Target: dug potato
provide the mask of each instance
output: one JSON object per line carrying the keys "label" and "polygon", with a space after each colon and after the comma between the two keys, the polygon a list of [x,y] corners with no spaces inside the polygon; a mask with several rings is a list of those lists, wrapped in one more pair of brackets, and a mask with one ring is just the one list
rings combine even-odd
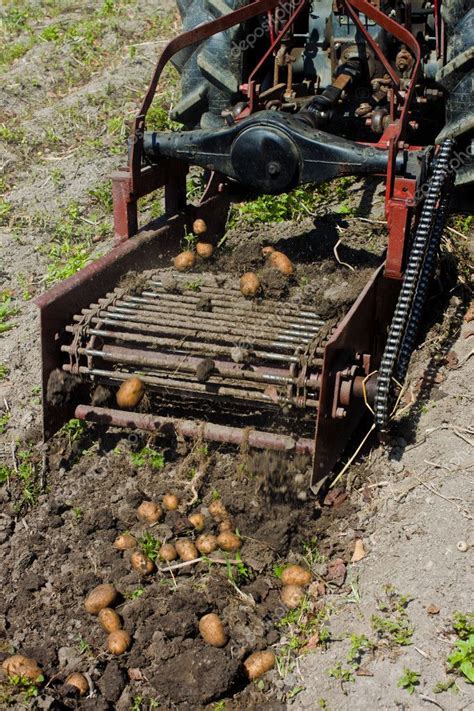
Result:
{"label": "dug potato", "polygon": [[179,499],[177,495],[170,493],[166,493],[163,497],[162,501],[164,508],[170,511],[178,508],[179,503]]}
{"label": "dug potato", "polygon": [[101,625],[104,630],[109,633],[118,630],[122,628],[122,621],[120,617],[116,611],[110,608],[103,608],[99,613],[98,618]]}
{"label": "dug potato", "polygon": [[196,547],[199,552],[204,555],[208,555],[214,551],[217,547],[217,539],[215,535],[209,534],[202,534],[197,538],[196,543]]}
{"label": "dug potato", "polygon": [[258,292],[260,288],[260,281],[258,277],[255,273],[251,272],[247,272],[241,276],[240,281],[240,290],[243,295],[249,297],[254,297]]}
{"label": "dug potato", "polygon": [[134,536],[128,533],[124,533],[119,535],[115,540],[113,545],[116,549],[121,550],[127,550],[132,549],[136,546],[137,542]]}
{"label": "dug potato", "polygon": [[251,680],[258,678],[275,666],[275,655],[269,650],[262,651],[255,652],[248,657],[243,664],[247,677]]}
{"label": "dug potato", "polygon": [[210,514],[215,521],[220,522],[228,518],[229,515],[225,507],[220,499],[214,499],[210,504],[208,508]]}
{"label": "dug potato", "polygon": [[201,531],[204,529],[205,525],[205,518],[203,514],[201,513],[197,512],[192,514],[188,517],[188,518],[190,522],[197,531]]}
{"label": "dug potato", "polygon": [[209,613],[202,617],[199,622],[199,631],[205,642],[216,647],[223,647],[227,642],[227,638],[222,621],[216,613]]}
{"label": "dug potato", "polygon": [[217,539],[217,543],[219,547],[223,550],[230,552],[238,550],[241,546],[241,542],[238,536],[234,533],[230,531],[224,531],[218,535]]}
{"label": "dug potato", "polygon": [[118,596],[118,592],[112,584],[105,583],[97,586],[92,590],[89,593],[84,603],[85,608],[87,612],[97,616],[102,609],[112,607],[116,601]]}
{"label": "dug potato", "polygon": [[162,510],[160,506],[154,502],[150,501],[145,501],[141,503],[136,512],[137,518],[141,521],[145,523],[152,524],[157,522],[161,519],[162,515]]}
{"label": "dug potato", "polygon": [[299,565],[291,565],[285,568],[281,576],[282,585],[295,585],[303,587],[310,584],[312,580],[312,575],[310,571]]}
{"label": "dug potato", "polygon": [[261,249],[261,252],[264,257],[268,257],[271,254],[275,252],[275,251],[274,247],[270,246],[266,246]]}
{"label": "dug potato", "polygon": [[9,677],[23,677],[32,681],[37,681],[42,675],[42,671],[36,661],[26,656],[19,654],[15,654],[5,659],[2,664],[2,669],[6,672]]}
{"label": "dug potato", "polygon": [[76,688],[81,696],[83,696],[89,692],[89,685],[84,675],[75,671],[66,678],[66,683]]}
{"label": "dug potato", "polygon": [[293,609],[297,608],[300,604],[304,597],[304,590],[301,586],[295,585],[284,585],[281,591],[281,599],[284,605],[289,609]]}
{"label": "dug potato", "polygon": [[169,543],[164,543],[161,547],[159,555],[162,560],[169,562],[174,561],[177,557],[177,553],[176,549],[173,545]]}
{"label": "dug potato", "polygon": [[124,381],[120,386],[116,396],[116,400],[119,407],[125,409],[135,408],[140,402],[145,392],[145,386],[141,379],[135,376],[133,376]]}
{"label": "dug potato", "polygon": [[207,225],[206,223],[203,219],[199,218],[193,222],[193,230],[194,234],[198,235],[203,234],[208,231],[207,230]]}
{"label": "dug potato", "polygon": [[145,576],[151,574],[154,569],[154,564],[152,560],[146,556],[143,552],[139,551],[134,551],[132,554],[130,559],[131,567],[140,574]]}
{"label": "dug potato", "polygon": [[187,250],[181,253],[174,258],[174,264],[175,268],[179,271],[185,271],[193,268],[196,262],[196,257],[193,251]]}
{"label": "dug potato", "polygon": [[221,532],[232,531],[234,527],[232,522],[230,519],[226,519],[219,523],[219,531]]}
{"label": "dug potato", "polygon": [[199,257],[203,259],[209,259],[213,255],[214,251],[214,247],[211,243],[199,242],[196,245],[196,251]]}
{"label": "dug potato", "polygon": [[272,267],[273,267],[286,276],[291,276],[294,272],[294,267],[290,259],[286,255],[281,252],[274,251],[269,254],[269,261]]}
{"label": "dug potato", "polygon": [[189,561],[197,559],[200,556],[197,549],[193,542],[187,539],[179,539],[175,545],[176,550],[181,560],[185,561]]}
{"label": "dug potato", "polygon": [[107,648],[109,652],[115,655],[119,655],[127,651],[131,644],[131,638],[129,633],[125,630],[120,629],[110,633],[107,639]]}

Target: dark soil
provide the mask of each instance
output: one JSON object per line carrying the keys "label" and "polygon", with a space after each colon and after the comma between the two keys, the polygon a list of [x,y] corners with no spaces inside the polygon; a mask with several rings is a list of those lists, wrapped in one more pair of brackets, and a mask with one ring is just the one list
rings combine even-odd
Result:
{"label": "dark soil", "polygon": [[[291,496],[272,498],[274,476],[289,483],[302,463],[269,457],[250,457],[216,448],[205,455],[205,475],[196,486],[200,501],[189,507],[185,503],[193,498],[190,480],[196,453],[189,451],[178,459],[163,440],[152,443],[165,452],[169,462],[158,472],[148,466],[133,468],[129,452],[145,443],[113,431],[88,448],[98,431],[87,431],[75,446],[59,435],[46,449],[47,490],[39,496],[37,507],[23,516],[18,514],[13,493],[5,489],[2,520],[8,540],[3,548],[1,620],[5,652],[14,649],[37,660],[50,683],[44,692],[51,708],[128,709],[133,696],[159,699],[162,708],[200,709],[219,699],[233,696],[236,705],[228,708],[280,708],[265,683],[263,691],[246,684],[241,662],[253,651],[270,648],[279,640],[278,621],[286,612],[279,599],[279,582],[273,571],[277,562],[302,561],[303,543],[317,537],[322,551],[331,559],[349,559],[349,550],[328,543],[333,508],[320,508],[314,500],[302,502]],[[161,541],[193,536],[185,515],[197,510],[204,511],[215,496],[219,494],[242,538],[241,557],[246,566],[239,576],[237,568],[219,564],[200,563],[171,573],[160,571],[145,579],[130,570],[128,553],[121,554],[111,545],[119,532],[130,531],[139,538],[148,532]],[[121,595],[117,609],[134,641],[129,652],[115,659],[104,651],[106,636],[98,622],[84,611],[83,602],[88,591],[101,582],[113,582]],[[183,502],[178,512],[168,512],[161,523],[150,528],[138,523],[134,510],[143,499],[159,500],[169,489],[179,494]],[[222,617],[230,640],[222,650],[205,644],[196,627],[201,616],[214,610]],[[95,691],[94,698],[79,701],[64,680],[71,671],[88,672]],[[206,531],[217,533],[216,525],[207,517]],[[337,514],[346,516],[351,512],[346,508]],[[295,491],[305,483],[297,479]],[[223,560],[223,552],[210,556]]]}

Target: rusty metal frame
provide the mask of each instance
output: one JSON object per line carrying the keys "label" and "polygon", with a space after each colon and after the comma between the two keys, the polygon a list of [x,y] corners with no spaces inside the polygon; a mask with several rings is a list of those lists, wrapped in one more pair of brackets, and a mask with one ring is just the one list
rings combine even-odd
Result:
{"label": "rusty metal frame", "polygon": [[386,337],[386,329],[392,317],[399,290],[399,282],[385,277],[383,264],[373,275],[326,345],[321,376],[321,386],[317,419],[314,464],[311,485],[315,494],[323,487],[333,468],[346,449],[352,435],[368,411],[363,399],[355,397],[345,408],[345,414],[340,417],[334,417],[334,393],[341,372],[359,362],[367,367],[368,359],[363,357],[370,353],[370,370],[376,370],[381,358]]}

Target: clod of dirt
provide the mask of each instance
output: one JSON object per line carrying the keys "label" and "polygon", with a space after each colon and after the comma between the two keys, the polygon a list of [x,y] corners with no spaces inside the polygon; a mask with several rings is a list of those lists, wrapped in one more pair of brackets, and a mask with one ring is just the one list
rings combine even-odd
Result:
{"label": "clod of dirt", "polygon": [[261,285],[266,298],[272,299],[276,300],[286,298],[289,293],[288,278],[281,272],[267,265],[260,273]]}
{"label": "clod of dirt", "polygon": [[170,272],[166,272],[161,274],[161,283],[163,288],[165,292],[172,293],[180,291],[179,283],[175,276]]}
{"label": "clod of dirt", "polygon": [[108,663],[104,673],[97,684],[102,694],[107,701],[112,702],[116,702],[119,698],[126,684],[126,676],[116,661],[112,661]]}
{"label": "clod of dirt", "polygon": [[205,704],[221,697],[235,684],[239,675],[239,661],[231,658],[224,650],[213,647],[204,648],[200,645],[185,651],[177,657],[162,662],[150,681],[159,693],[172,698],[175,703],[184,703],[189,704],[189,708],[196,708],[201,704]]}
{"label": "clod of dirt", "polygon": [[70,374],[66,373],[59,369],[55,369],[51,373],[48,380],[46,395],[48,403],[56,407],[62,407],[71,401],[74,393],[80,385],[80,380]]}

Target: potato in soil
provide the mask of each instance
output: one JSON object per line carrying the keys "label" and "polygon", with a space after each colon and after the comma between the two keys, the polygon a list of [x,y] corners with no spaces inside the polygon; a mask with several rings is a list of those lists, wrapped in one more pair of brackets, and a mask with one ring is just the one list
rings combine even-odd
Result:
{"label": "potato in soil", "polygon": [[201,242],[196,243],[196,251],[199,257],[203,259],[209,259],[213,255],[214,251],[214,247],[211,243]]}
{"label": "potato in soil", "polygon": [[2,664],[2,669],[6,672],[9,677],[21,677],[36,682],[42,675],[42,671],[36,661],[29,657],[20,654],[16,654],[6,658]]}
{"label": "potato in soil", "polygon": [[271,669],[272,669],[275,664],[275,655],[269,650],[252,653],[243,663],[243,664],[246,675],[251,680],[258,678]]}
{"label": "potato in soil", "polygon": [[297,608],[300,604],[304,597],[304,591],[302,587],[297,585],[284,585],[281,591],[281,599],[285,606],[289,609],[293,609]]}
{"label": "potato in soil", "polygon": [[190,522],[197,531],[201,531],[204,529],[205,525],[205,518],[203,514],[198,512],[191,514],[188,518]]}
{"label": "potato in soil", "polygon": [[169,543],[164,543],[161,547],[159,554],[160,558],[166,562],[170,562],[176,559],[178,554],[177,553],[175,546]]}
{"label": "potato in soil", "polygon": [[136,407],[140,403],[145,391],[145,384],[137,377],[134,376],[129,378],[122,383],[116,394],[116,400],[119,407],[123,409],[131,409]]}
{"label": "potato in soil", "polygon": [[310,584],[312,580],[312,575],[310,571],[297,564],[288,566],[284,569],[281,578],[283,585],[295,585],[303,587]]}
{"label": "potato in soil", "polygon": [[150,501],[145,501],[141,503],[136,512],[137,518],[141,521],[145,523],[152,524],[157,522],[161,519],[162,515],[162,510],[160,506],[154,502]]}
{"label": "potato in soil", "polygon": [[278,271],[286,276],[291,276],[294,272],[294,267],[290,259],[286,255],[281,252],[274,251],[269,254],[269,261],[272,267],[278,270]]}
{"label": "potato in soil", "polygon": [[177,552],[182,561],[190,561],[198,558],[199,554],[197,549],[192,541],[185,539],[181,539],[175,542],[175,547]]}
{"label": "potato in soil", "polygon": [[101,625],[104,630],[109,633],[118,630],[122,628],[122,621],[120,617],[116,611],[110,608],[104,608],[98,613],[98,618]]}
{"label": "potato in soil", "polygon": [[193,230],[194,234],[199,235],[203,234],[207,232],[207,226],[206,222],[202,219],[201,218],[197,218],[193,223]]}
{"label": "potato in soil", "polygon": [[129,633],[125,630],[117,630],[110,633],[107,639],[107,648],[109,652],[115,655],[119,655],[124,653],[130,647],[131,643],[131,638]]}
{"label": "potato in soil", "polygon": [[215,521],[220,522],[228,518],[229,515],[225,507],[220,499],[214,499],[210,504],[208,508],[210,514]]}
{"label": "potato in soil", "polygon": [[146,556],[143,552],[139,551],[134,551],[131,556],[130,561],[132,569],[136,571],[140,574],[145,576],[151,574],[154,570],[154,564],[152,560]]}
{"label": "potato in soil", "polygon": [[217,539],[215,535],[209,534],[201,534],[196,541],[196,547],[200,553],[204,555],[208,555],[217,549]]}
{"label": "potato in soil", "polygon": [[178,509],[179,504],[179,499],[177,495],[172,493],[168,493],[163,496],[162,502],[165,509],[170,511]]}
{"label": "potato in soil", "polygon": [[124,533],[119,535],[115,540],[113,546],[118,550],[127,550],[132,549],[136,546],[137,542],[134,536],[128,533]]}
{"label": "potato in soil", "polygon": [[174,264],[175,268],[179,271],[185,271],[190,269],[195,266],[196,261],[196,257],[194,252],[188,250],[182,252],[174,258]]}
{"label": "potato in soil", "polygon": [[80,696],[83,696],[89,692],[89,685],[84,675],[78,672],[74,672],[67,677],[65,683],[70,685],[74,687],[78,690]]}
{"label": "potato in soil", "polygon": [[84,603],[86,611],[91,614],[96,615],[104,608],[111,607],[117,599],[118,595],[117,591],[113,585],[108,583],[104,584],[101,584],[97,586],[88,594]]}
{"label": "potato in soil", "polygon": [[199,622],[199,630],[201,635],[206,642],[212,646],[221,647],[225,645],[227,641],[227,636],[225,632],[223,624],[218,615],[214,613],[209,613],[201,618]]}
{"label": "potato in soil", "polygon": [[217,543],[220,548],[225,551],[232,552],[238,550],[241,546],[241,542],[239,538],[236,534],[229,531],[224,531],[218,535],[217,539]]}
{"label": "potato in soil", "polygon": [[254,297],[258,292],[260,288],[260,281],[258,277],[255,273],[251,272],[246,272],[240,279],[240,290],[243,295],[249,297]]}

